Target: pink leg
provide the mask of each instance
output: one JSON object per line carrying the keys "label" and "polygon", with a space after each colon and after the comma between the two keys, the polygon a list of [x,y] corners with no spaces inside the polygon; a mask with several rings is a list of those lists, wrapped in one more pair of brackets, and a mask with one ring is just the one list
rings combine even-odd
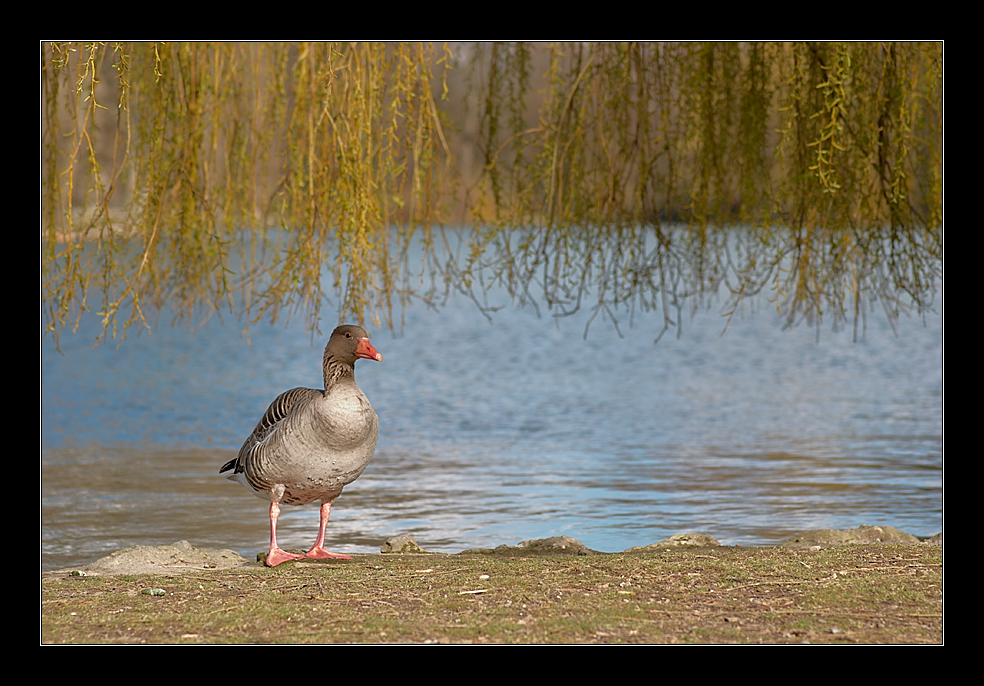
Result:
{"label": "pink leg", "polygon": [[270,548],[265,562],[266,566],[273,567],[283,562],[301,559],[305,556],[286,552],[280,549],[277,544],[276,535],[276,526],[280,511],[279,505],[275,502],[271,502],[270,510],[271,536]]}
{"label": "pink leg", "polygon": [[326,527],[329,519],[331,506],[335,499],[322,501],[320,525],[318,538],[310,550],[306,553],[306,557],[314,559],[353,559],[349,555],[334,553],[328,551],[324,549],[324,540],[326,531]]}

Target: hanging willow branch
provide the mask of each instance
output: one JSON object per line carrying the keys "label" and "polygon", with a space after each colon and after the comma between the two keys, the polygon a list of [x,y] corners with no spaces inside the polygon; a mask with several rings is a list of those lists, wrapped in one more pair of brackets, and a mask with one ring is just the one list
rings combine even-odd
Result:
{"label": "hanging willow branch", "polygon": [[228,312],[251,321],[300,314],[317,330],[325,302],[342,318],[389,323],[409,301],[458,289],[482,302],[485,289],[504,287],[518,303],[531,302],[563,315],[586,307],[615,321],[618,310],[660,312],[663,331],[679,323],[681,310],[721,296],[727,314],[749,299],[765,296],[791,322],[860,321],[876,303],[890,317],[931,308],[942,270],[942,45],[934,43],[767,44],[763,43],[491,44],[440,46],[427,44],[47,43],[42,45],[42,302],[46,336],[75,325],[85,310],[100,313],[106,332],[117,338],[167,307],[182,321]]}

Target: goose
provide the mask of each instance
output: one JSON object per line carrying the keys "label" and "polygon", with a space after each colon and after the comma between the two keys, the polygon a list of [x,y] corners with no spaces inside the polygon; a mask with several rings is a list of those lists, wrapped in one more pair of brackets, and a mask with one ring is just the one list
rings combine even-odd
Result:
{"label": "goose", "polygon": [[[378,436],[378,417],[354,379],[354,364],[358,358],[382,361],[382,355],[370,344],[367,332],[361,326],[341,325],[334,330],[326,346],[323,358],[324,390],[297,388],[282,393],[271,404],[241,448],[236,458],[224,464],[218,472],[244,485],[259,497],[270,502],[270,545],[265,564],[270,568],[287,561],[302,559],[352,559],[347,555],[329,552],[324,547],[324,538],[332,504],[345,487],[360,476],[373,456]],[[305,555],[286,552],[277,545],[276,530],[281,504],[303,505],[321,500],[320,527],[316,542]]]}

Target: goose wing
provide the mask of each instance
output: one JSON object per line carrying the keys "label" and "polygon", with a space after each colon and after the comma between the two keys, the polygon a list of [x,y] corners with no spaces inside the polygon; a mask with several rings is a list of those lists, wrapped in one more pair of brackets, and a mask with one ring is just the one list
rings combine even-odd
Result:
{"label": "goose wing", "polygon": [[223,473],[232,471],[233,475],[244,472],[247,459],[254,448],[265,440],[280,422],[288,416],[293,408],[305,400],[322,396],[324,392],[306,388],[294,388],[279,395],[271,404],[251,434],[243,444],[236,458],[224,464],[218,472]]}

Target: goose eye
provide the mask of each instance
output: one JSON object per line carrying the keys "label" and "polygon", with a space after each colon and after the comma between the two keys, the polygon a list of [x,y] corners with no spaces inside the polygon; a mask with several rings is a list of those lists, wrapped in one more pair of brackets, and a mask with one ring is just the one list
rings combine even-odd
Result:
{"label": "goose eye", "polygon": [[347,332],[346,331],[345,336],[346,338],[351,339],[352,337],[351,333]]}

